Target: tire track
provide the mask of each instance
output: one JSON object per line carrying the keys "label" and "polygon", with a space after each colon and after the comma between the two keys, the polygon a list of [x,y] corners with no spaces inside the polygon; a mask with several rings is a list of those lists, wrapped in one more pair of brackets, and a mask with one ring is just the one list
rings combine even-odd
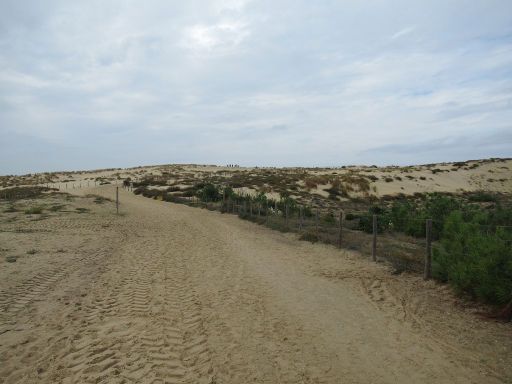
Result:
{"label": "tire track", "polygon": [[77,334],[72,338],[70,347],[60,356],[65,363],[63,375],[70,382],[98,383],[103,382],[148,383],[211,383],[212,373],[211,360],[201,316],[201,306],[186,274],[183,262],[179,256],[163,251],[169,248],[169,244],[154,238],[154,242],[135,243],[125,254],[116,258],[110,264],[111,269],[95,287],[89,296],[82,319],[77,320]]}
{"label": "tire track", "polygon": [[59,268],[55,267],[40,273],[27,280],[15,287],[10,291],[0,293],[0,307],[1,311],[0,322],[0,331],[16,320],[16,315],[34,301],[39,301],[44,300],[48,292],[59,282],[63,280],[72,273],[80,269],[85,268],[85,265],[95,263],[103,256],[103,252],[96,252],[87,256],[77,256],[72,258]]}

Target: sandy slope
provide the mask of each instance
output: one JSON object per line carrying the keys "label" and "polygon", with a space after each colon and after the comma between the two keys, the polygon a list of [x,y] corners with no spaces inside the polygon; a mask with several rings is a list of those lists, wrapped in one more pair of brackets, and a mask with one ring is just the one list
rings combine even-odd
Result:
{"label": "sandy slope", "polygon": [[[35,258],[29,263],[0,264],[0,304],[2,311],[0,330],[0,383],[249,383],[498,383],[512,380],[512,341],[510,325],[482,321],[475,314],[458,306],[446,288],[413,276],[392,276],[384,266],[372,264],[354,253],[296,241],[292,235],[283,235],[230,216],[147,199],[121,191],[123,216],[114,216],[111,204],[88,216],[78,216],[72,220],[55,218],[29,224],[35,229],[48,229],[34,238],[46,248],[66,246],[67,252],[59,257],[58,262]],[[17,240],[17,235],[2,224],[0,239],[4,244]],[[104,186],[93,191],[111,197],[113,186]]]}

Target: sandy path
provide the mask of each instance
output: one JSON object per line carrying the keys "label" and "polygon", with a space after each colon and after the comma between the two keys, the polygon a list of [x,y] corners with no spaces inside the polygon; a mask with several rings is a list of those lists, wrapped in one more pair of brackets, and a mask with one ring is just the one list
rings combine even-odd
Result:
{"label": "sandy path", "polygon": [[[411,276],[391,276],[384,266],[372,264],[356,255],[326,246],[308,244],[230,216],[147,199],[121,190],[123,216],[100,216],[95,219],[97,230],[88,235],[91,240],[74,251],[55,268],[18,284],[16,289],[3,290],[0,299],[3,326],[0,337],[0,382],[11,383],[183,383],[483,383],[506,382],[511,379],[511,355],[510,326],[479,321],[473,314],[453,309],[453,302],[442,300],[442,288]],[[93,191],[107,196],[112,194],[112,187],[102,187]]]}

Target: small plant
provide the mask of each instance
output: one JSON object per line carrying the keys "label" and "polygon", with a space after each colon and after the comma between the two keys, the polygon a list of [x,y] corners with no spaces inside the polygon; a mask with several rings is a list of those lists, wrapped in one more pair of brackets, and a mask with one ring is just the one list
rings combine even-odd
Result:
{"label": "small plant", "polygon": [[497,202],[498,200],[496,195],[489,192],[481,191],[479,191],[475,193],[468,196],[468,200],[474,202]]}
{"label": "small plant", "polygon": [[83,214],[81,213],[86,213],[90,211],[89,209],[81,207],[77,207],[76,210],[78,213]]}
{"label": "small plant", "polygon": [[33,255],[37,253],[37,250],[35,249],[31,249],[26,252],[26,253],[30,255]]}
{"label": "small plant", "polygon": [[345,216],[345,220],[350,221],[354,220],[359,218],[359,215],[351,213],[347,213]]}
{"label": "small plant", "polygon": [[313,232],[306,232],[302,234],[301,234],[299,238],[299,240],[308,241],[312,243],[315,243],[319,241],[319,238],[317,234]]}
{"label": "small plant", "polygon": [[54,205],[49,208],[49,210],[53,212],[57,212],[61,210],[66,206],[62,204],[57,204],[59,205]]}
{"label": "small plant", "polygon": [[25,210],[25,214],[41,214],[43,212],[43,208],[39,206],[35,206],[37,207],[32,207]]}
{"label": "small plant", "polygon": [[385,182],[390,183],[388,182],[393,182],[394,179],[391,177],[386,177],[385,180]]}
{"label": "small plant", "polygon": [[18,210],[16,209],[14,205],[10,205],[4,212],[9,213],[17,212]]}

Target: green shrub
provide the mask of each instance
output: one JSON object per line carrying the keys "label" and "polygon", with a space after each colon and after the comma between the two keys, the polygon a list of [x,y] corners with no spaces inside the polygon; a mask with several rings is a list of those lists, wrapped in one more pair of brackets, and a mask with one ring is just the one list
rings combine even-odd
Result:
{"label": "green shrub", "polygon": [[53,206],[49,207],[49,211],[53,212],[57,212],[60,211],[65,208],[65,205],[63,204],[57,204],[55,205],[51,205]]}
{"label": "green shrub", "polygon": [[512,250],[507,240],[510,240],[510,233],[506,233],[505,229],[499,227],[494,231],[482,230],[481,222],[486,219],[484,214],[480,213],[475,215],[469,222],[465,220],[462,212],[456,211],[449,215],[444,226],[440,243],[434,248],[433,259],[433,276],[441,280],[449,282],[460,292],[468,293],[473,297],[493,304],[503,304],[512,300]]}
{"label": "green shrub", "polygon": [[4,211],[4,212],[9,213],[17,212],[19,210],[13,205],[11,205],[7,207]]}
{"label": "green shrub", "polygon": [[358,228],[363,231],[369,233],[373,233],[373,215],[378,215],[377,222],[377,232],[380,233],[384,231],[384,230],[388,228],[388,221],[384,219],[384,215],[386,211],[385,208],[378,206],[373,206],[369,208],[369,209],[367,214],[361,215],[360,220],[359,218]]}
{"label": "green shrub", "polygon": [[220,192],[218,187],[210,183],[206,183],[208,184],[200,184],[196,185],[197,192],[196,195],[203,201],[218,201],[223,196]]}
{"label": "green shrub", "polygon": [[477,192],[468,196],[468,200],[474,202],[497,202],[497,199],[498,200],[496,195],[492,193],[483,191],[479,191]]}
{"label": "green shrub", "polygon": [[308,241],[312,243],[315,243],[319,241],[318,235],[316,233],[308,231],[300,235],[299,240]]}
{"label": "green shrub", "polygon": [[39,206],[35,206],[37,207],[32,207],[25,210],[25,214],[41,214],[43,212],[43,208]]}
{"label": "green shrub", "polygon": [[336,217],[335,217],[333,212],[329,212],[323,216],[322,219],[325,223],[332,225],[333,225],[337,222]]}

